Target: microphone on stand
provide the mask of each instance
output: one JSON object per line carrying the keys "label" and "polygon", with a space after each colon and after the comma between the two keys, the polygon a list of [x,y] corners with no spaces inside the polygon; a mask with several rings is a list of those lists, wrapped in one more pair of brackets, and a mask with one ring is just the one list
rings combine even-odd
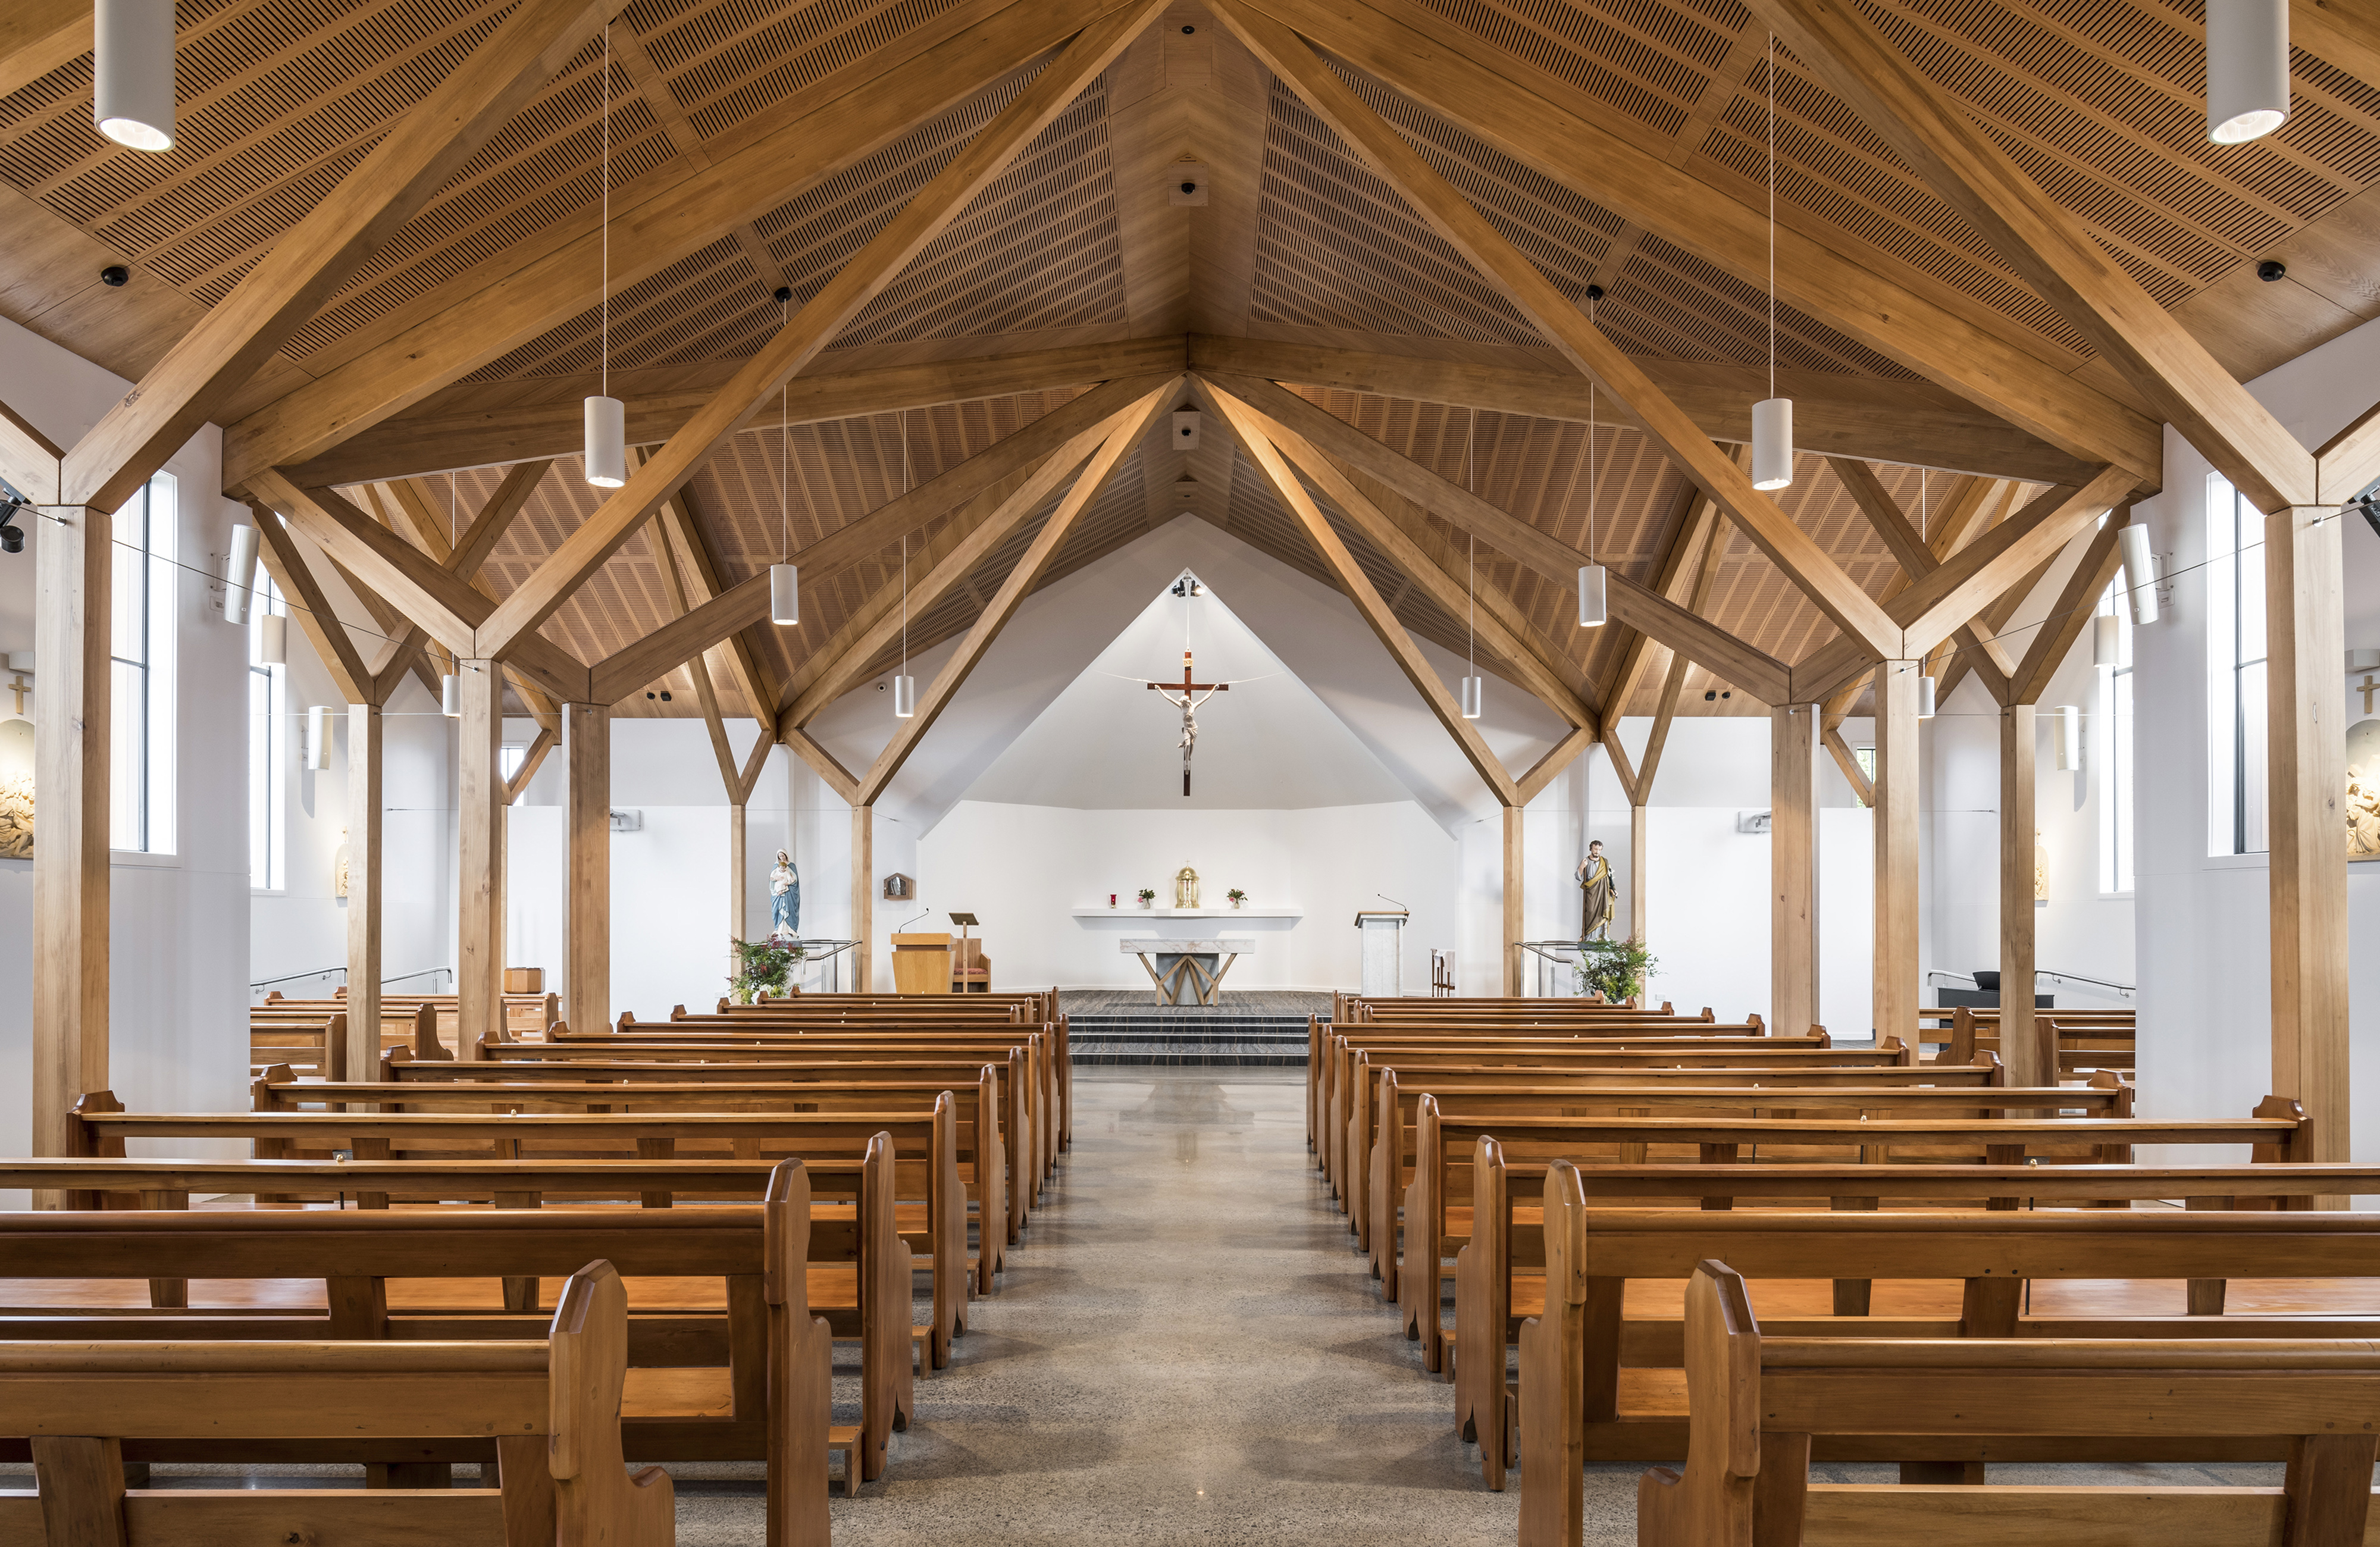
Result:
{"label": "microphone on stand", "polygon": [[1375,895],[1394,904],[1401,909],[1409,912],[1409,907],[1398,899],[1376,892]]}

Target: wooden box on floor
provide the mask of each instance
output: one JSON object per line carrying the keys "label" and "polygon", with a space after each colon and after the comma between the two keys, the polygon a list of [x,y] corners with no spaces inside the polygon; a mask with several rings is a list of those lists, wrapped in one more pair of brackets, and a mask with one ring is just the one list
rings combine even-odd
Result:
{"label": "wooden box on floor", "polygon": [[947,994],[951,989],[951,936],[946,932],[895,932],[892,936],[896,993],[903,994]]}

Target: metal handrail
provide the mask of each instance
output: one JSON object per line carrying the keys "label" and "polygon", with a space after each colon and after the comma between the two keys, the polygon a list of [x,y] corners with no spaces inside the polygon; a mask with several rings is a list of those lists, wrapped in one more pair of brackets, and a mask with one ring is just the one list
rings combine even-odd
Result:
{"label": "metal handrail", "polygon": [[[2036,968],[2034,974],[2036,989],[2045,978],[2053,981],[2089,984],[2111,990],[2128,999],[2137,994],[2137,985],[2126,985],[2082,975]],[[1981,990],[1973,974],[1945,969],[1928,969],[1925,977],[1929,985],[1938,979],[1960,980]]]}
{"label": "metal handrail", "polygon": [[[252,989],[314,978],[336,975],[344,976],[348,969],[344,964],[335,967],[266,980],[251,981],[249,985]],[[382,979],[382,987],[417,977],[453,972],[453,967],[440,966]]]}

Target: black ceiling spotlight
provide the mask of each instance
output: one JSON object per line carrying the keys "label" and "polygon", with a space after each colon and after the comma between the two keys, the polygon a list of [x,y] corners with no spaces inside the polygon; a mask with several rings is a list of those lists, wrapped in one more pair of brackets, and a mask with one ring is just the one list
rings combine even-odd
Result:
{"label": "black ceiling spotlight", "polygon": [[25,543],[25,532],[17,523],[18,515],[28,506],[26,502],[11,493],[0,499],[0,552],[11,554],[22,553]]}
{"label": "black ceiling spotlight", "polygon": [[2350,507],[2360,510],[2376,536],[2380,536],[2380,485],[2375,485],[2348,503]]}
{"label": "black ceiling spotlight", "polygon": [[2287,274],[2286,263],[2277,259],[2266,259],[2257,263],[2255,272],[2259,279],[2266,283],[2276,282],[2285,277]]}
{"label": "black ceiling spotlight", "polygon": [[121,264],[112,264],[103,268],[100,274],[103,284],[110,287],[120,287],[128,284],[130,274],[128,268]]}
{"label": "black ceiling spotlight", "polygon": [[1597,301],[1605,298],[1607,291],[1598,284],[1590,283],[1585,288],[1585,298],[1591,300]]}
{"label": "black ceiling spotlight", "polygon": [[1716,701],[1718,696],[1717,689],[1706,690],[1703,696],[1705,701]]}
{"label": "black ceiling spotlight", "polygon": [[1184,35],[1194,34],[1196,30],[1195,25],[1184,24],[1181,29],[1181,32]]}
{"label": "black ceiling spotlight", "polygon": [[781,304],[789,302],[794,293],[791,286],[782,285],[772,293],[772,298]]}

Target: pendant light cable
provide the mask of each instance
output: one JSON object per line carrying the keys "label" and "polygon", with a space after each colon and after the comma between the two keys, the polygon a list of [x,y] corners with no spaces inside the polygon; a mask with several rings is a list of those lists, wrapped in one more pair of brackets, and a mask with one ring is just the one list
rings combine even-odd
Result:
{"label": "pendant light cable", "polygon": [[602,396],[612,396],[612,24],[602,23]]}
{"label": "pendant light cable", "polygon": [[1777,396],[1775,381],[1776,364],[1776,112],[1775,39],[1772,31],[1767,38],[1767,66],[1768,188],[1768,396],[1773,400]]}
{"label": "pendant light cable", "polygon": [[[781,384],[781,411],[780,482],[781,503],[781,563],[790,562],[789,524],[789,379]],[[789,322],[789,301],[781,301],[781,333]]]}
{"label": "pendant light cable", "polygon": [[[1590,415],[1586,454],[1586,462],[1590,493],[1590,533],[1587,553],[1590,565],[1596,562],[1596,528],[1598,485],[1598,470],[1596,464],[1597,401],[1596,379],[1590,374]],[[1588,299],[1590,327],[1596,327],[1597,298],[1591,295]]]}
{"label": "pendant light cable", "polygon": [[612,67],[611,24],[607,21],[604,30],[604,54],[602,76],[601,252],[601,392],[607,398],[611,396],[608,389],[609,238],[611,73]]}
{"label": "pendant light cable", "polygon": [[[906,544],[908,534],[905,531],[902,542],[902,676],[907,677],[908,572]],[[913,476],[907,431],[907,410],[905,407],[901,415],[901,431],[904,457],[904,498],[913,491]]]}
{"label": "pendant light cable", "polygon": [[[1475,531],[1469,534],[1469,553],[1467,574],[1467,588],[1469,595],[1469,646],[1471,675],[1476,676],[1475,621],[1476,608],[1475,585]],[[1467,408],[1465,455],[1466,492],[1475,493],[1475,408]]]}

